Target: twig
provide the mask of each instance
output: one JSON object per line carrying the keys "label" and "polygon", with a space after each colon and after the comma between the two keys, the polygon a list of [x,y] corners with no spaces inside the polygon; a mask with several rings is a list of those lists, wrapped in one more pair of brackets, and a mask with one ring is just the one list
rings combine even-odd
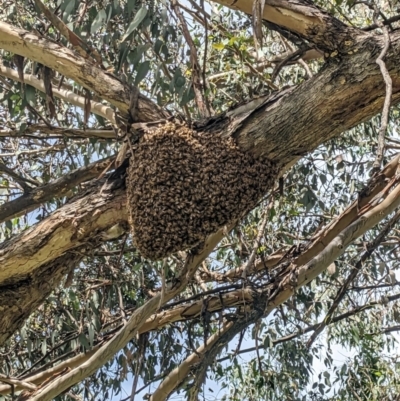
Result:
{"label": "twig", "polygon": [[388,222],[383,229],[375,239],[366,246],[366,250],[357,262],[355,266],[338,292],[322,323],[317,327],[307,343],[308,349],[313,343],[318,336],[325,328],[331,322],[333,315],[339,304],[342,300],[346,294],[350,284],[356,277],[361,269],[364,263],[371,255],[385,238],[399,218],[400,216],[400,211],[398,211]]}
{"label": "twig", "polygon": [[135,375],[132,386],[131,394],[129,399],[130,401],[134,401],[135,397],[137,393],[137,387],[139,376],[139,374],[143,364],[143,361],[146,349],[147,338],[147,334],[143,334],[139,337],[138,344],[138,354],[137,361],[135,369]]}
{"label": "twig", "polygon": [[[335,317],[331,320],[329,324],[333,324],[348,318],[349,317],[370,309],[382,304],[382,301],[372,301],[372,302],[355,308],[345,313]],[[321,323],[316,324],[312,325],[293,333],[283,337],[271,341],[273,347],[274,346],[287,342],[302,336],[307,333],[314,331]],[[221,358],[217,359],[217,362],[223,362],[231,359],[237,355],[256,351],[257,347],[253,346],[239,351]],[[395,326],[382,329],[381,333],[387,333],[393,331],[397,331],[396,328],[400,330],[400,326]],[[396,294],[388,297],[388,302],[396,301],[400,299],[400,294]]]}
{"label": "twig", "polygon": [[274,70],[270,79],[272,83],[273,83],[280,71],[285,65],[292,61],[297,60],[302,57],[302,56],[305,52],[305,50],[301,48],[297,50],[290,54],[277,65]]}
{"label": "twig", "polygon": [[81,56],[87,59],[91,56],[96,60],[99,65],[101,65],[101,57],[96,49],[92,48],[71,30],[68,27],[64,22],[44,5],[41,0],[34,0],[36,5],[45,15],[51,23],[65,38]]}
{"label": "twig", "polygon": [[[269,207],[267,207],[264,212],[263,220],[262,221],[255,241],[253,245],[253,248],[247,263],[246,264],[243,269],[242,276],[243,279],[247,279],[246,278],[251,268],[254,263],[261,239],[264,233],[265,229],[268,219],[269,211]],[[273,203],[272,202],[268,205],[272,205]]]}
{"label": "twig", "polygon": [[28,192],[32,189],[32,185],[36,187],[37,185],[38,187],[38,183],[28,178],[21,177],[21,176],[16,173],[11,169],[7,167],[4,163],[0,162],[0,172],[3,172],[9,176],[15,179],[16,182],[18,182],[24,191],[24,192]]}
{"label": "twig", "polygon": [[[383,25],[389,25],[394,22],[396,22],[400,20],[400,15],[397,15],[390,18],[389,18],[382,22]],[[378,24],[375,23],[371,25],[363,28],[361,29],[365,31],[370,31],[376,29],[380,27]]]}
{"label": "twig", "polygon": [[180,11],[179,4],[177,0],[171,0],[171,6],[175,13],[180,23],[182,30],[183,36],[184,36],[190,51],[190,60],[192,67],[192,80],[193,88],[195,95],[195,100],[201,116],[204,118],[209,117],[211,115],[204,92],[204,88],[207,82],[202,83],[201,74],[201,70],[200,65],[198,59],[197,51],[190,33],[185,19]]}
{"label": "twig", "polygon": [[208,108],[211,112],[211,108],[209,103],[208,100],[206,92],[207,85],[206,74],[206,65],[208,50],[208,21],[206,11],[205,12],[204,0],[200,0],[201,7],[204,15],[205,40],[204,48],[203,65],[202,71],[203,81],[204,97]]}
{"label": "twig", "polygon": [[376,24],[382,29],[384,40],[384,46],[381,52],[376,61],[379,66],[386,85],[386,92],[382,114],[381,119],[381,123],[378,135],[378,145],[377,154],[373,166],[372,173],[376,173],[380,168],[383,158],[384,149],[385,145],[385,136],[387,128],[388,123],[390,106],[392,94],[392,80],[390,76],[385,63],[383,60],[387,53],[390,45],[390,39],[388,29],[382,22],[378,20],[379,11],[375,5],[374,14],[374,19]]}
{"label": "twig", "polygon": [[81,183],[97,177],[102,170],[114,159],[114,157],[110,157],[92,163],[71,172],[49,183],[30,190],[30,192],[23,195],[4,204],[0,205],[0,222],[19,216],[24,213],[33,210],[41,204],[56,197],[64,196],[72,189]]}

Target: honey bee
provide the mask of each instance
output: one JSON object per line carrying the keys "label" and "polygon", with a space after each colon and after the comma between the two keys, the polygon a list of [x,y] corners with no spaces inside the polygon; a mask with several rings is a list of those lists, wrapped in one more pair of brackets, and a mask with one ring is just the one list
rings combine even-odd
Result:
{"label": "honey bee", "polygon": [[215,135],[197,132],[184,125],[167,122],[146,133],[141,139],[130,161],[127,179],[128,207],[134,243],[143,256],[152,260],[161,259],[173,253],[192,248],[205,240],[207,236],[243,216],[256,206],[257,202],[273,184],[277,176],[278,168],[271,161],[255,159],[250,155],[241,151],[232,138],[225,138]]}

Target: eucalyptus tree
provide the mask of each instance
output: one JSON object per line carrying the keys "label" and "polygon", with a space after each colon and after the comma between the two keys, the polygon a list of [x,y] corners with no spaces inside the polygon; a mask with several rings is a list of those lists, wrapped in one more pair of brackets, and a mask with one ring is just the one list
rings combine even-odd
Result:
{"label": "eucalyptus tree", "polygon": [[[244,399],[394,400],[400,389],[396,334],[399,318],[397,269],[399,246],[399,162],[400,38],[398,8],[394,1],[313,3],[307,0],[222,0],[212,3],[173,0],[57,1],[25,0],[19,2],[3,0],[0,15],[0,139],[0,223],[0,329],[1,359],[0,392],[5,399],[133,399],[146,393],[151,400],[164,400],[176,393],[191,400],[220,388],[215,398]],[[351,352],[335,362],[338,347]]]}

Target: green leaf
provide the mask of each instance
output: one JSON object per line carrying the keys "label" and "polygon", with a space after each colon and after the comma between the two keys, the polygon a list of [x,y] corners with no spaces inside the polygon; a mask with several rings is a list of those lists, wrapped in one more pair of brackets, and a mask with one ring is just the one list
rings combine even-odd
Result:
{"label": "green leaf", "polygon": [[146,76],[150,68],[150,62],[151,61],[147,60],[140,64],[137,70],[137,73],[135,81],[135,85],[138,85]]}
{"label": "green leaf", "polygon": [[32,106],[34,106],[36,103],[36,92],[35,88],[30,85],[26,85],[25,87],[25,91],[24,92],[26,101]]}
{"label": "green leaf", "polygon": [[81,333],[78,338],[80,343],[84,348],[89,349],[90,347],[89,343],[84,333]]}
{"label": "green leaf", "polygon": [[211,46],[215,49],[219,51],[222,51],[225,47],[226,46],[222,43],[215,43]]}
{"label": "green leaf", "polygon": [[128,14],[130,15],[134,9],[136,4],[136,0],[128,0],[127,5]]}
{"label": "green leaf", "polygon": [[129,26],[127,30],[122,38],[122,42],[126,40],[129,36],[139,25],[143,20],[145,17],[147,13],[147,8],[144,6],[142,6],[138,11],[136,14],[134,19]]}
{"label": "green leaf", "polygon": [[98,31],[106,19],[107,17],[106,11],[103,9],[99,11],[93,22],[91,26],[91,32],[92,34]]}
{"label": "green leaf", "polygon": [[68,0],[63,14],[63,18],[64,22],[66,22],[69,16],[75,8],[75,0]]}

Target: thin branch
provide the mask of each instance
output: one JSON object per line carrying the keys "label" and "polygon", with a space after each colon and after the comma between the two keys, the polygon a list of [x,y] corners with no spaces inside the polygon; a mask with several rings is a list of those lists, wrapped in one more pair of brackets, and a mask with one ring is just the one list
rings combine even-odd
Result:
{"label": "thin branch", "polygon": [[239,333],[245,330],[251,324],[259,320],[263,314],[266,305],[264,300],[258,298],[256,293],[253,293],[254,297],[254,301],[258,306],[234,321],[229,321],[224,323],[223,327],[214,334],[202,345],[194,352],[190,355],[165,378],[151,397],[149,401],[165,401],[177,387],[193,378],[194,380],[189,396],[189,401],[194,401],[199,392],[202,383],[206,375],[207,369],[215,360],[220,351]]}
{"label": "thin branch", "polygon": [[0,205],[0,223],[33,210],[38,207],[43,203],[57,197],[65,196],[66,193],[79,184],[99,176],[109,164],[113,162],[114,157],[110,157],[95,162],[83,167],[77,169],[48,184],[32,189],[27,193],[9,202]]}
{"label": "thin branch", "polygon": [[7,377],[6,375],[0,374],[0,382],[2,382],[6,383],[11,386],[9,387],[16,386],[17,386],[21,389],[34,390],[38,387],[34,384],[28,381],[19,380],[14,378]]}
{"label": "thin branch", "polygon": [[93,55],[95,59],[101,66],[101,58],[97,51],[91,47],[72,31],[68,27],[65,23],[52,12],[43,4],[41,0],[34,0],[37,7],[44,13],[47,18],[53,25],[68,41],[73,46],[74,50],[78,52],[81,56],[88,59]]}
{"label": "thin branch", "polygon": [[378,134],[378,145],[376,157],[373,166],[372,172],[375,173],[380,169],[383,158],[384,151],[385,145],[385,137],[388,124],[390,107],[393,89],[392,80],[388,71],[385,63],[383,60],[387,53],[390,45],[390,39],[388,29],[382,22],[378,20],[377,15],[377,10],[375,6],[374,16],[375,14],[375,23],[382,29],[384,41],[384,45],[376,61],[380,68],[386,87],[386,93],[381,118],[381,123],[380,128]]}
{"label": "thin branch", "polygon": [[[332,319],[329,323],[329,325],[339,322],[357,314],[371,309],[377,306],[382,305],[383,301],[373,301],[373,302],[357,307],[343,314],[337,316]],[[273,346],[287,342],[302,336],[307,333],[311,332],[317,329],[322,323],[318,323],[300,330],[291,334],[271,341]],[[254,346],[234,352],[234,354],[228,355],[224,357],[218,359],[217,362],[223,362],[227,360],[231,360],[236,355],[257,351],[257,347]],[[387,333],[392,331],[396,331],[400,330],[400,326],[394,326],[392,327],[383,328],[380,332],[383,333]],[[387,297],[387,303],[391,302],[396,301],[400,299],[400,293]]]}
{"label": "thin branch", "polygon": [[1,153],[0,154],[0,158],[5,157],[15,157],[19,155],[34,155],[42,153],[53,152],[65,149],[65,145],[57,144],[59,145],[48,146],[50,147],[44,147],[36,149],[24,150],[16,150],[15,152]]}
{"label": "thin branch", "polygon": [[[380,23],[386,26],[387,25],[389,25],[394,22],[400,21],[400,15],[396,15],[381,22]],[[375,23],[361,29],[365,31],[370,31],[381,27],[379,23]]]}
{"label": "thin branch", "polygon": [[258,231],[257,236],[254,242],[252,251],[251,252],[250,256],[246,264],[243,269],[242,276],[245,280],[247,276],[254,264],[254,263],[261,240],[264,234],[266,225],[268,221],[269,215],[269,211],[271,207],[273,204],[273,200],[271,200],[269,204],[265,209],[263,215],[262,221]]}
{"label": "thin branch", "polygon": [[139,378],[139,373],[142,368],[144,356],[145,355],[147,339],[147,335],[146,334],[142,334],[139,338],[138,343],[138,354],[135,369],[135,373],[134,371],[135,376],[133,380],[131,394],[129,399],[130,401],[134,401],[136,393],[137,393],[137,386]]}
{"label": "thin branch", "polygon": [[201,117],[205,118],[211,116],[211,114],[207,99],[205,95],[206,81],[202,82],[201,73],[202,70],[199,63],[198,58],[197,51],[195,45],[191,36],[185,19],[179,8],[179,4],[177,0],[171,0],[171,6],[175,13],[180,23],[183,35],[184,36],[190,51],[190,60],[192,68],[192,80],[193,88],[195,95],[195,100],[200,113]]}
{"label": "thin branch", "polygon": [[333,302],[321,324],[318,326],[310,338],[307,343],[307,348],[312,347],[311,346],[318,336],[325,328],[328,324],[329,325],[336,310],[342,300],[347,293],[347,291],[350,285],[354,280],[360,271],[364,263],[372,254],[385,238],[391,230],[393,226],[398,220],[400,216],[400,211],[398,211],[389,221],[381,231],[377,237],[372,241],[366,245],[366,250],[357,262],[354,268],[349,275],[337,293]]}
{"label": "thin branch", "polygon": [[[23,177],[17,174],[14,170],[7,167],[4,163],[0,162],[0,172],[3,172],[14,179],[15,181],[19,183],[19,184],[25,192],[27,192],[31,190],[33,185],[34,186],[38,186],[38,182],[36,182],[28,178]],[[32,184],[30,185],[27,184]]]}
{"label": "thin branch", "polygon": [[[86,129],[64,128],[53,126],[48,127],[47,125],[41,124],[28,124],[23,133],[16,129],[4,130],[0,130],[0,137],[17,137],[40,138],[44,139],[49,138],[62,139],[60,138],[67,137],[73,139],[89,138],[110,139],[115,139],[116,135],[114,130],[106,129]],[[39,134],[35,135],[38,131]]]}
{"label": "thin branch", "polygon": [[[68,90],[63,89],[51,88],[54,96],[72,104],[83,109],[85,108],[85,98],[74,93]],[[110,107],[98,102],[91,101],[91,112],[98,115],[115,124],[115,111]],[[28,74],[24,74],[24,83],[32,86],[36,89],[44,93],[45,93],[45,87],[43,81],[38,79],[32,75]],[[8,67],[4,66],[0,59],[0,75],[17,82],[21,82],[18,72]]]}
{"label": "thin branch", "polygon": [[191,378],[190,371],[194,365],[203,361],[208,350],[214,349],[214,346],[223,335],[229,332],[234,323],[232,322],[227,322],[221,329],[210,337],[207,341],[207,343],[202,345],[179,365],[166,376],[152,396],[151,395],[150,401],[163,401],[167,399],[176,387],[180,385],[182,381],[187,380]]}

